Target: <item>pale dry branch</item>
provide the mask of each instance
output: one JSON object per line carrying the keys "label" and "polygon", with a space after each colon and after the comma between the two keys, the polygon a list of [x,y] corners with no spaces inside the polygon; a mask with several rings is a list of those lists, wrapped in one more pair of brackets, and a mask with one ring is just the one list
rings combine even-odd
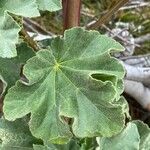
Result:
{"label": "pale dry branch", "polygon": [[148,2],[142,2],[144,3],[139,3],[127,6],[125,6],[119,9],[120,10],[124,10],[135,9],[141,7],[145,7],[145,6],[149,7],[150,5],[150,3]]}
{"label": "pale dry branch", "polygon": [[93,24],[89,24],[85,27],[88,29],[93,29],[97,28],[106,23],[109,22],[109,21],[114,13],[116,13],[120,8],[126,4],[129,0],[118,0],[116,4],[116,5],[113,6],[104,16],[99,18],[96,22],[93,22]]}
{"label": "pale dry branch", "polygon": [[127,72],[126,75],[126,79],[129,80],[135,81],[137,82],[141,82],[145,85],[148,85],[149,87],[150,83],[150,67],[145,68],[137,67],[132,66],[124,63],[124,66]]}
{"label": "pale dry branch", "polygon": [[24,18],[23,20],[23,24],[26,30],[31,32],[40,33],[38,34],[53,36],[54,34],[46,30],[39,25],[39,24],[32,20],[28,18]]}
{"label": "pale dry branch", "polygon": [[150,41],[150,34],[146,34],[146,35],[141,36],[137,38],[135,38],[135,43],[139,44],[143,43],[147,41]]}
{"label": "pale dry branch", "polygon": [[142,83],[130,80],[126,80],[124,81],[125,85],[125,93],[126,93],[131,96],[140,104],[142,105],[140,106],[144,106],[142,107],[150,111],[150,89],[144,86]]}
{"label": "pale dry branch", "polygon": [[150,54],[145,54],[147,55],[135,56],[131,56],[125,57],[119,58],[127,64],[135,67],[150,67]]}

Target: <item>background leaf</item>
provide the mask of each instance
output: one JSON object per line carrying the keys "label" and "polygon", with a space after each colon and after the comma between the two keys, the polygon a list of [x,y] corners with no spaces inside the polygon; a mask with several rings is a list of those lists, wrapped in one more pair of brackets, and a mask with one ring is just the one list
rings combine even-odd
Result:
{"label": "background leaf", "polygon": [[19,119],[14,122],[10,122],[2,118],[0,120],[0,138],[2,142],[1,145],[1,150],[32,150],[32,147],[33,143],[40,143],[39,140],[38,140],[32,136],[29,130],[28,125],[25,119]]}
{"label": "background leaf", "polygon": [[1,0],[0,3],[0,21],[1,19],[0,26],[0,57],[8,57],[6,58],[14,57],[17,55],[15,43],[16,45],[18,42],[18,33],[21,29],[14,19],[11,17],[10,13],[21,16],[26,17],[34,17],[39,16],[39,12],[37,8],[37,6],[35,0],[25,0],[21,1],[15,0],[7,1],[9,0]]}
{"label": "background leaf", "polygon": [[111,150],[138,150],[139,148],[140,138],[137,127],[136,126],[134,123],[128,123],[127,127],[119,134],[110,138],[97,138],[99,145],[99,146],[98,150],[106,150],[110,149],[111,146]]}
{"label": "background leaf", "polygon": [[34,150],[79,150],[80,148],[80,147],[75,140],[71,140],[68,144],[61,145],[57,145],[45,143],[44,145],[34,145]]}
{"label": "background leaf", "polygon": [[150,142],[150,129],[147,124],[145,124],[141,121],[133,121],[133,124],[134,122],[137,126],[140,137],[140,150],[149,150],[150,149],[150,145],[149,140]]}
{"label": "background leaf", "polygon": [[42,10],[55,11],[62,9],[61,8],[61,0],[37,0],[38,6],[39,4],[39,9]]}
{"label": "background leaf", "polygon": [[1,58],[0,56],[0,75],[3,77],[0,77],[1,80],[3,78],[4,81],[2,82],[6,82],[7,86],[7,88],[9,88],[14,85],[16,81],[20,79],[21,67],[27,60],[35,55],[35,54],[32,49],[27,46],[27,44],[23,43],[22,43],[17,46],[17,48],[18,56],[13,58]]}

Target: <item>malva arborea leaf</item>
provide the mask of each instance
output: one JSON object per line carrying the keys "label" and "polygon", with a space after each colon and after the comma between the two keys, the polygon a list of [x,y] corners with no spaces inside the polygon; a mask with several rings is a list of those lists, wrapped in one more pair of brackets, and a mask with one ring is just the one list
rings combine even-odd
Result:
{"label": "malva arborea leaf", "polygon": [[150,141],[150,129],[146,123],[145,125],[142,121],[136,120],[135,121],[129,122],[124,130],[118,134],[112,137],[108,138],[101,137],[97,137],[97,141],[99,145],[100,146],[96,149],[99,150],[108,150],[111,146],[111,150],[118,150],[122,149],[127,150],[149,150],[150,146],[149,139]]}
{"label": "malva arborea leaf", "polygon": [[[95,31],[87,31],[81,28],[75,28],[65,31],[63,38],[58,37],[53,40],[49,49],[38,51],[36,56],[30,59],[24,67],[24,74],[29,82],[27,83],[20,81],[18,81],[14,87],[10,89],[4,100],[4,114],[7,119],[12,121],[25,115],[31,113],[31,118],[29,124],[31,132],[35,137],[50,141],[53,143],[63,143],[73,136],[72,133],[77,137],[81,137],[82,138],[87,137],[100,136],[109,137],[119,132],[123,129],[125,120],[124,109],[119,103],[118,96],[118,83],[124,78],[124,70],[120,62],[109,54],[111,50],[115,50],[120,51],[124,49],[121,45],[109,37],[102,35]],[[64,120],[63,117],[72,118],[71,132],[70,127]],[[119,90],[120,95],[122,90],[120,88]]]}
{"label": "malva arborea leaf", "polygon": [[35,150],[77,150],[81,149],[81,148],[78,142],[77,141],[72,139],[72,140],[69,141],[71,142],[67,142],[69,143],[62,145],[58,145],[57,143],[57,145],[49,143],[44,142],[44,145],[37,145],[39,144],[35,145],[36,144],[33,145],[34,149]]}
{"label": "malva arborea leaf", "polygon": [[106,150],[110,149],[111,146],[111,150],[122,150],[120,149],[129,150],[138,150],[139,148],[140,141],[140,137],[136,124],[135,124],[131,122],[130,121],[127,125],[127,126],[122,132],[115,136],[108,138],[97,138],[97,139],[99,146],[97,149],[98,150]]}
{"label": "malva arborea leaf", "polygon": [[150,139],[150,129],[148,125],[141,121],[135,120],[137,121],[133,121],[133,123],[135,123],[138,129],[138,130],[140,137],[140,142],[139,149],[142,150],[149,150],[150,146],[150,141],[149,143]]}
{"label": "malva arborea leaf", "polygon": [[0,41],[0,57],[8,57],[6,58],[15,57],[17,54],[16,48],[15,44],[18,43],[18,33],[21,29],[21,28],[17,23],[11,16],[10,13],[21,16],[26,17],[34,17],[39,16],[39,13],[37,5],[35,0],[1,0],[0,3]]}
{"label": "malva arborea leaf", "polygon": [[[0,56],[0,78],[3,82],[5,86],[6,85],[7,89],[14,85],[16,81],[20,79],[20,74],[22,65],[25,64],[25,63],[27,60],[35,55],[35,52],[29,47],[28,46],[26,43],[20,43],[20,44],[16,46],[18,47],[16,48],[18,55],[16,57],[12,58],[1,58]],[[2,94],[4,93],[6,88],[4,88]]]}
{"label": "malva arborea leaf", "polygon": [[42,10],[55,11],[62,9],[61,8],[61,0],[37,0],[38,6],[39,4],[39,9]]}
{"label": "malva arborea leaf", "polygon": [[3,150],[33,150],[33,144],[37,144],[40,142],[34,137],[33,137],[30,131],[27,123],[25,119],[17,119],[16,121],[12,122],[10,122],[2,118],[0,120],[0,141],[1,139],[0,145],[0,149]]}

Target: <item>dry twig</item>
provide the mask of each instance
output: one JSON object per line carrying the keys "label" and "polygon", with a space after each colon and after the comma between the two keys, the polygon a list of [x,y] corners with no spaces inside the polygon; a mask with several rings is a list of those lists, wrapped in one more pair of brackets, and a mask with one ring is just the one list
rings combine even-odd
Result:
{"label": "dry twig", "polygon": [[129,0],[118,0],[116,4],[117,5],[113,5],[115,6],[111,8],[104,16],[100,18],[95,22],[91,23],[93,24],[89,24],[85,27],[88,29],[93,29],[97,28],[106,23],[109,21],[113,14],[117,12],[122,6],[126,4]]}

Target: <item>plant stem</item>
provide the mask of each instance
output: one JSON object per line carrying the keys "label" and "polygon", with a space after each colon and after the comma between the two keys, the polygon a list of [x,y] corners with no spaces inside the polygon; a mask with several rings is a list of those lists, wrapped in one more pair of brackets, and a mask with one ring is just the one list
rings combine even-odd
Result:
{"label": "plant stem", "polygon": [[108,22],[114,13],[116,13],[116,10],[117,12],[119,8],[120,8],[128,2],[130,1],[128,0],[118,0],[118,1],[115,6],[111,8],[108,12],[109,13],[107,13],[103,16],[97,20],[97,21],[92,24],[86,26],[86,29],[94,29],[99,27],[104,24]]}
{"label": "plant stem", "polygon": [[[32,39],[34,38],[31,38],[27,32],[23,27],[20,32],[20,34],[23,38],[25,42],[27,42],[28,45],[32,48],[33,48],[34,51],[38,51],[40,48],[38,46],[37,42]],[[14,14],[13,16],[14,20],[21,26],[23,23],[23,22],[22,18],[17,16],[17,18]]]}
{"label": "plant stem", "polygon": [[20,33],[23,37],[24,41],[27,42],[28,45],[32,48],[34,49],[32,50],[38,51],[40,49],[37,44],[36,41],[33,40],[28,34],[24,28],[20,31]]}
{"label": "plant stem", "polygon": [[77,26],[81,25],[80,24],[80,12],[81,4],[81,0],[64,0],[62,1],[63,7],[63,13],[64,27],[64,31],[67,29]]}

